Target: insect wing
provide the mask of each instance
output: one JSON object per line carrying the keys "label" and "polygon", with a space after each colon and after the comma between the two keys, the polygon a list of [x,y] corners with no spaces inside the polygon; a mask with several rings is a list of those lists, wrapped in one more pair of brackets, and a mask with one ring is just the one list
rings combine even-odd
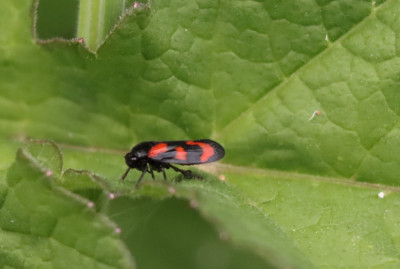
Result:
{"label": "insect wing", "polygon": [[211,140],[203,139],[204,140],[184,141],[172,141],[160,142],[154,145],[149,151],[148,158],[161,162],[169,163],[173,163],[185,165],[207,163],[216,161],[222,158],[225,154],[223,147],[216,142]]}
{"label": "insect wing", "polygon": [[189,163],[207,163],[216,161],[225,156],[225,152],[222,146],[216,142],[211,140],[207,140],[203,140],[187,141],[185,142],[187,146],[186,150],[188,154],[187,159]]}

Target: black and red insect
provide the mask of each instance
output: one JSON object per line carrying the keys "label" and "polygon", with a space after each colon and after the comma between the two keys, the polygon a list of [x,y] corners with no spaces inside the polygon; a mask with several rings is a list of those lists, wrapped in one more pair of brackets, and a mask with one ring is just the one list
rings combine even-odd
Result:
{"label": "black and red insect", "polygon": [[201,164],[205,163],[214,162],[224,157],[225,151],[221,145],[214,141],[206,139],[199,140],[179,141],[165,141],[161,142],[149,141],[140,143],[132,148],[132,150],[125,155],[125,159],[126,163],[129,167],[122,177],[123,181],[131,169],[136,169],[142,172],[137,182],[138,185],[146,172],[150,173],[154,180],[154,175],[153,171],[162,172],[165,180],[166,178],[165,169],[171,168],[176,171],[182,173],[185,178],[195,178],[200,176],[194,174],[189,170],[182,170],[172,164],[187,165]]}

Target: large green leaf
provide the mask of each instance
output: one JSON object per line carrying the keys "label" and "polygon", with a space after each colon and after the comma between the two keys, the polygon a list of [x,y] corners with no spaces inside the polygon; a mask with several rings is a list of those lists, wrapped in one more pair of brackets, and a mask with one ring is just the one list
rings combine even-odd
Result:
{"label": "large green leaf", "polygon": [[[400,4],[398,0],[378,1],[345,0],[339,1],[180,1],[176,0],[143,2],[117,1],[110,6],[104,1],[81,1],[81,5],[91,3],[93,9],[70,9],[74,2],[52,14],[51,6],[41,10],[47,1],[18,0],[0,2],[0,143],[1,147],[0,169],[7,169],[13,162],[18,147],[30,138],[51,139],[61,146],[67,171],[63,172],[56,153],[35,143],[19,151],[16,162],[7,172],[10,176],[26,152],[36,157],[27,158],[36,165],[50,167],[59,190],[76,193],[64,199],[74,204],[75,198],[91,200],[96,205],[92,225],[98,217],[121,227],[121,240],[140,267],[156,268],[167,259],[153,242],[158,241],[168,252],[170,267],[226,268],[284,266],[304,268],[365,267],[398,268],[399,220],[396,214],[400,170],[399,141],[398,47]],[[133,171],[125,182],[117,181],[126,168],[121,156],[135,143],[145,140],[191,139],[212,138],[222,143],[227,153],[222,165],[211,165],[208,170],[217,172],[227,183],[209,177],[203,182],[147,183],[139,190],[132,189],[138,173]],[[21,246],[11,244],[4,253],[19,262],[11,265],[19,268],[26,262],[33,266],[39,257],[25,260],[13,253]],[[60,30],[47,22],[67,19],[73,24]],[[37,177],[34,171],[22,169],[26,179]],[[36,191],[28,197],[33,201],[42,202]],[[4,183],[3,193],[12,192],[14,187]],[[179,252],[186,253],[185,259],[173,258]],[[32,28],[34,24],[44,30],[44,35]],[[17,242],[23,242],[23,236],[16,233]],[[1,178],[11,181],[3,170]],[[195,203],[195,209],[185,206]],[[225,258],[216,261],[217,254]]]}

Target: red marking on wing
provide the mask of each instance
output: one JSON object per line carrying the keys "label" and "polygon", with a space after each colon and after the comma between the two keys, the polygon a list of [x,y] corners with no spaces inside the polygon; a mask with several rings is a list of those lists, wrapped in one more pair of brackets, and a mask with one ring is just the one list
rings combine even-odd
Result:
{"label": "red marking on wing", "polygon": [[153,158],[160,154],[165,152],[168,151],[168,148],[166,143],[161,143],[154,145],[150,150],[147,157]]}
{"label": "red marking on wing", "polygon": [[175,148],[176,152],[175,159],[183,160],[183,161],[187,160],[187,153],[184,149],[183,147],[177,147]]}
{"label": "red marking on wing", "polygon": [[203,152],[200,158],[200,159],[202,162],[206,162],[207,160],[215,154],[215,151],[213,147],[206,143],[201,142],[187,141],[186,144],[189,145],[197,145],[201,147]]}

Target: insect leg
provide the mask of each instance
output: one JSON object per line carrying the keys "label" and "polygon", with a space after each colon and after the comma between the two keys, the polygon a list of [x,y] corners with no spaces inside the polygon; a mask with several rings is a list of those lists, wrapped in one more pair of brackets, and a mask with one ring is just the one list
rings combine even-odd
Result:
{"label": "insect leg", "polygon": [[163,174],[164,179],[166,182],[167,179],[164,167],[161,167],[161,170]]}
{"label": "insect leg", "polygon": [[147,171],[147,167],[146,165],[142,171],[142,173],[138,180],[136,184],[136,186],[138,186],[142,179],[144,175]]}
{"label": "insect leg", "polygon": [[122,180],[124,180],[129,172],[131,168],[129,167],[123,175],[121,179]]}
{"label": "insect leg", "polygon": [[153,169],[152,165],[149,164],[148,172],[151,174],[153,180],[155,180],[154,173],[153,174]]}
{"label": "insect leg", "polygon": [[183,170],[176,167],[170,164],[169,165],[170,167],[177,172],[179,172],[183,174],[185,178],[199,178],[201,179],[202,177],[198,175],[193,174],[190,170]]}

